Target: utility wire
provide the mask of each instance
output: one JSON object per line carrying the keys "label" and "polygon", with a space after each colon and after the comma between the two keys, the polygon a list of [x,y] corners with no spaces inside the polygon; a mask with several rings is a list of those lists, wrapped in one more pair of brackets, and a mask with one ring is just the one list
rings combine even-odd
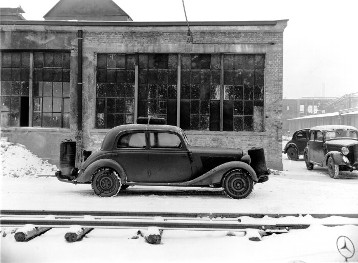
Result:
{"label": "utility wire", "polygon": [[187,38],[187,42],[190,43],[194,42],[193,41],[193,37],[190,29],[189,22],[188,22],[186,10],[184,0],[182,0],[183,7],[186,20],[188,28]]}

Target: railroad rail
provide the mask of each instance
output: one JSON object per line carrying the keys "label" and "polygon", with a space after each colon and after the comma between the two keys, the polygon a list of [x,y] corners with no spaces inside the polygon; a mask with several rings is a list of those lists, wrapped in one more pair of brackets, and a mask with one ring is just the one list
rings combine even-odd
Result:
{"label": "railroad rail", "polygon": [[32,239],[37,233],[41,234],[53,228],[72,228],[77,227],[77,230],[66,234],[72,242],[79,240],[78,236],[83,236],[94,229],[143,229],[156,228],[162,230],[171,230],[222,231],[244,231],[247,229],[255,229],[258,231],[275,232],[280,233],[294,229],[304,229],[309,227],[313,223],[331,227],[346,225],[358,225],[358,214],[308,214],[285,214],[263,214],[241,213],[189,213],[159,212],[128,212],[106,211],[87,211],[33,210],[0,210],[0,227],[13,227],[25,229],[22,234],[18,234],[19,241],[27,241],[27,231]]}

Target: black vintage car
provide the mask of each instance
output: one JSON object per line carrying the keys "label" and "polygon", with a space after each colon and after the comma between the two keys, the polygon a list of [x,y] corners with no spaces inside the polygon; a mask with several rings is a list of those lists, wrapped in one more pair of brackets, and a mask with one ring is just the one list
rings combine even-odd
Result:
{"label": "black vintage car", "polygon": [[309,129],[302,129],[297,131],[293,134],[293,135],[291,140],[287,142],[283,151],[283,153],[287,154],[287,157],[291,160],[297,160],[299,159],[299,155],[303,155],[304,154],[304,150],[306,146],[309,139]]}
{"label": "black vintage car", "polygon": [[342,125],[326,125],[324,126],[317,126],[310,129],[310,137],[304,152],[305,163],[308,170],[312,170],[315,164],[317,165],[328,168],[328,172],[331,178],[339,178],[339,171],[352,171],[358,169],[358,131],[355,127]]}
{"label": "black vintage car", "polygon": [[[130,124],[115,127],[106,134],[100,150],[90,155],[82,164],[79,169],[75,168],[70,171],[68,165],[60,165],[62,170],[55,173],[60,181],[77,184],[91,184],[95,194],[105,197],[114,196],[121,190],[134,185],[163,186],[204,187],[222,188],[229,197],[238,199],[247,197],[252,192],[254,184],[267,181],[269,173],[266,166],[262,147],[248,150],[249,155],[238,149],[208,148],[190,146],[185,134],[179,127],[167,125],[141,124]],[[250,154],[255,161],[251,162]]]}

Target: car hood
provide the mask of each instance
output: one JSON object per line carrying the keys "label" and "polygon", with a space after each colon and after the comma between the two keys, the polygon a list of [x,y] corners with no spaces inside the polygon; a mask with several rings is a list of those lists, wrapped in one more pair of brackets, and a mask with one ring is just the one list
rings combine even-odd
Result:
{"label": "car hood", "polygon": [[344,146],[348,147],[346,146],[356,145],[358,144],[358,140],[350,139],[335,139],[327,141],[326,142],[327,145],[336,146]]}

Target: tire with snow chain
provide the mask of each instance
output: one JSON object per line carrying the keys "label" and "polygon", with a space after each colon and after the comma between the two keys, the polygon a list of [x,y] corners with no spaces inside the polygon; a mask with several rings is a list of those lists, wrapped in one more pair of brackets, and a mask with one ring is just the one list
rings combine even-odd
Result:
{"label": "tire with snow chain", "polygon": [[102,168],[95,172],[92,179],[92,188],[94,191],[96,195],[103,197],[109,197],[116,196],[120,190],[122,185],[120,177],[117,172],[112,169],[108,168]]}
{"label": "tire with snow chain", "polygon": [[288,159],[293,160],[295,161],[299,159],[299,157],[297,149],[294,147],[289,147],[287,150],[287,155]]}
{"label": "tire with snow chain", "polygon": [[329,176],[334,179],[337,179],[339,176],[339,165],[335,164],[335,163],[332,157],[329,157],[327,161],[327,165]]}
{"label": "tire with snow chain", "polygon": [[226,195],[232,198],[237,199],[241,199],[245,198],[252,192],[254,183],[249,173],[249,172],[244,169],[240,168],[231,171],[224,177],[222,186]]}

